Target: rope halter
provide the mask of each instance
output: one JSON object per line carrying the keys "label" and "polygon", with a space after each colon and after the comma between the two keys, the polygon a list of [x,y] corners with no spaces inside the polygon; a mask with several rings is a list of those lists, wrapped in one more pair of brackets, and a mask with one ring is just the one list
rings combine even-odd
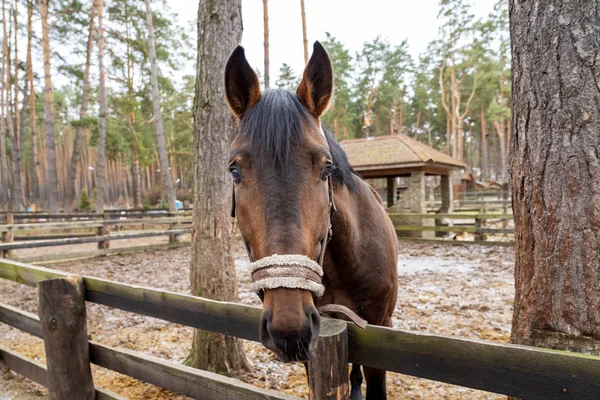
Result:
{"label": "rope halter", "polygon": [[274,255],[263,258],[250,264],[250,269],[252,280],[252,290],[260,295],[265,289],[285,288],[294,289],[302,289],[312,292],[316,298],[320,298],[323,294],[325,289],[322,283],[323,269],[317,262],[312,260],[307,256],[295,254],[287,255],[282,255],[274,254]]}

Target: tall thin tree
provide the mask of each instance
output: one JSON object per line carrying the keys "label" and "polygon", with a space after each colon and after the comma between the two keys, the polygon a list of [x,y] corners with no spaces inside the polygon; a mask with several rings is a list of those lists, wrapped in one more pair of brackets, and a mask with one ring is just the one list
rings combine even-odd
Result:
{"label": "tall thin tree", "polygon": [[49,210],[53,213],[58,212],[58,177],[56,163],[55,136],[54,127],[53,102],[51,63],[50,42],[50,29],[48,19],[49,10],[48,5],[49,0],[40,0],[40,13],[42,25],[42,40],[44,67],[44,107],[46,134],[46,152],[48,181],[46,184]]}
{"label": "tall thin tree", "polygon": [[509,163],[515,225],[515,299],[511,339],[512,343],[573,350],[600,355],[600,322],[600,160],[598,154],[600,139],[600,91],[598,50],[600,46],[598,21],[600,17],[600,0],[547,0],[541,8],[537,2],[511,0],[509,4],[512,57],[512,132],[510,140]]}
{"label": "tall thin tree", "polygon": [[156,47],[150,0],[145,0],[146,8],[146,15],[148,31],[148,43],[150,59],[153,106],[154,118],[155,122],[161,173],[166,192],[170,212],[173,213],[177,212],[175,191],[170,171],[169,161],[167,152],[159,94]]}
{"label": "tall thin tree", "polygon": [[[10,196],[10,200],[11,209],[15,211],[23,209],[20,161],[20,152],[18,134],[18,127],[13,117],[13,113],[18,116],[18,88],[16,88],[12,100],[15,101],[11,111],[10,96],[10,91],[12,83],[18,86],[18,81],[16,77],[11,75],[10,54],[10,50],[8,46],[9,38],[7,28],[7,19],[5,13],[5,3],[3,0],[3,23],[4,43],[3,50],[5,66],[4,85],[6,93],[6,117],[9,137],[11,144],[12,175]],[[13,16],[15,12],[13,8]]]}
{"label": "tall thin tree", "polygon": [[265,89],[270,88],[269,51],[269,33],[268,10],[268,0],[263,0],[263,19],[264,41],[264,85]]}
{"label": "tall thin tree", "polygon": [[[6,131],[5,121],[8,98],[5,101],[4,94],[6,86],[5,79],[5,63],[4,59],[5,55],[5,46],[7,45],[8,39],[3,28],[3,47],[2,49],[3,59],[0,63],[0,82],[2,86],[0,89],[0,200],[3,207],[7,202],[9,198],[9,186],[10,186],[7,154],[6,147]],[[5,0],[2,0],[3,27],[5,23]]]}
{"label": "tall thin tree", "polygon": [[37,150],[37,128],[35,106],[35,100],[34,80],[32,58],[32,45],[33,29],[32,18],[34,3],[33,5],[34,0],[28,0],[27,4],[28,8],[27,31],[27,58],[26,75],[29,88],[29,115],[31,134],[31,176],[30,195],[37,199],[39,198],[39,177],[38,172],[39,164]]}
{"label": "tall thin tree", "polygon": [[96,174],[97,191],[95,213],[103,213],[104,209],[105,181],[105,159],[106,137],[106,116],[107,112],[106,93],[105,79],[104,60],[104,54],[105,46],[103,24],[103,0],[96,0],[96,11],[98,19],[98,56],[99,78],[99,95],[100,99],[99,116],[98,151]]}
{"label": "tall thin tree", "polygon": [[308,41],[306,23],[305,3],[304,0],[301,0],[301,12],[302,22],[303,40],[304,58],[305,64],[307,64],[309,59],[308,54]]}
{"label": "tall thin tree", "polygon": [[[226,104],[222,78],[229,55],[240,41],[242,32],[241,0],[200,0],[198,23],[198,44],[196,82],[194,106],[194,147],[195,169],[194,208],[191,259],[190,269],[192,294],[223,301],[238,301],[237,282],[232,253],[232,248],[235,232],[230,216],[231,204],[232,181],[227,169],[230,141],[235,130],[235,122]],[[237,339],[200,330],[195,330],[192,348],[186,363],[195,367],[231,373],[247,366],[241,342]]]}
{"label": "tall thin tree", "polygon": [[84,69],[82,93],[79,115],[79,123],[76,128],[76,133],[70,162],[67,185],[66,204],[69,207],[73,207],[77,196],[75,185],[78,172],[78,167],[80,160],[81,147],[85,130],[83,125],[87,114],[89,99],[91,58],[93,50],[95,26],[94,22],[97,10],[94,6],[91,8],[86,53],[86,61]]}

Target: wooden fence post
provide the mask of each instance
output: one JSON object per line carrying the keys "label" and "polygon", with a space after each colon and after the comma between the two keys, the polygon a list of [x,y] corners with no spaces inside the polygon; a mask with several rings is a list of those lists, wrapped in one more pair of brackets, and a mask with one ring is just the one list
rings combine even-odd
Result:
{"label": "wooden fence post", "polygon": [[86,321],[86,313],[83,281],[81,277],[68,277],[42,281],[38,285],[39,304],[38,309],[41,324],[47,361],[49,400],[73,399],[90,400],[95,399],[95,392],[91,372]]}
{"label": "wooden fence post", "polygon": [[[110,232],[109,225],[103,225],[102,227],[98,227],[97,230],[97,235],[100,236],[109,236]],[[97,248],[100,250],[107,249],[110,247],[110,242],[107,240],[106,240],[98,242]],[[106,214],[105,213],[101,221],[104,221],[107,217],[110,218],[110,216]]]}
{"label": "wooden fence post", "polygon": [[[169,224],[169,229],[173,230],[179,228],[180,226],[179,217],[178,219],[177,214],[169,213],[169,217],[171,217],[176,218],[176,222]],[[179,242],[179,235],[169,235],[169,243],[175,243]]]}
{"label": "wooden fence post", "polygon": [[483,226],[482,220],[481,218],[477,218],[476,217],[475,222],[476,231],[474,240],[477,241],[485,241],[487,237],[487,235],[486,234],[482,232]]}
{"label": "wooden fence post", "polygon": [[[14,233],[11,229],[11,231],[3,232],[2,235],[2,242],[5,243],[13,242],[14,240]],[[6,224],[9,225],[14,225],[14,215],[11,213],[7,213],[6,216]],[[12,250],[3,250],[1,256],[4,258],[12,258],[13,254]]]}
{"label": "wooden fence post", "polygon": [[321,331],[315,347],[315,357],[308,362],[309,399],[313,400],[347,400],[349,396],[348,349],[348,343],[347,322],[328,318],[322,318],[321,323]]}

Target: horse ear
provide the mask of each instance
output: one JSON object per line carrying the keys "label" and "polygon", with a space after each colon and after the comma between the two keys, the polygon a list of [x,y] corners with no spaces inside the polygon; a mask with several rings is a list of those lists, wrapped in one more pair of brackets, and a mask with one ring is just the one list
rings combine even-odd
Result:
{"label": "horse ear", "polygon": [[238,45],[231,55],[227,63],[225,71],[225,92],[227,101],[232,111],[238,118],[242,117],[244,113],[258,102],[261,96],[260,85],[257,75],[246,60],[244,48]]}
{"label": "horse ear", "polygon": [[322,115],[328,107],[332,96],[333,86],[333,72],[330,59],[324,47],[317,40],[313,47],[313,53],[304,71],[302,79],[296,92],[301,101],[308,109],[312,113],[318,117]]}

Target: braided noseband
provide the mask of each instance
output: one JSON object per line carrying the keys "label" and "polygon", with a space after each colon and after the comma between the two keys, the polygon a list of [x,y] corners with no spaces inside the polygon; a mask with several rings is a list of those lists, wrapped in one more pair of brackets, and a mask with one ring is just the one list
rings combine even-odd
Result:
{"label": "braided noseband", "polygon": [[307,256],[294,254],[290,255],[274,255],[263,258],[250,264],[250,269],[252,280],[252,290],[258,294],[266,289],[285,288],[306,290],[312,292],[314,296],[318,298],[322,296],[325,290],[321,280],[323,273],[322,267],[316,262],[312,260]]}

